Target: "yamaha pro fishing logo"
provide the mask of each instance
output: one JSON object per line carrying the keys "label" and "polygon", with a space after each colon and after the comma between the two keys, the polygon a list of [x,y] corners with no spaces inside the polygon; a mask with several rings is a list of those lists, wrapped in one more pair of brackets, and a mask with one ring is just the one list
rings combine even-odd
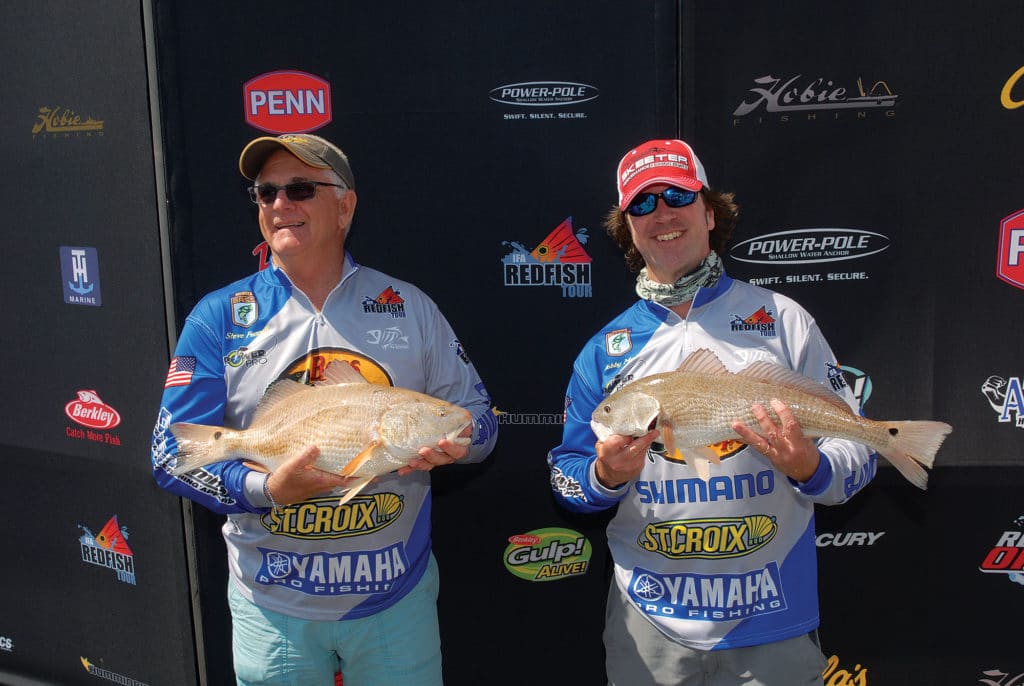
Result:
{"label": "yamaha pro fishing logo", "polygon": [[706,621],[734,621],[786,610],[787,603],[782,591],[781,575],[776,561],[772,561],[762,568],[739,574],[661,573],[637,567],[633,569],[628,594],[639,610],[651,616]]}
{"label": "yamaha pro fishing logo", "polygon": [[1003,531],[993,547],[988,552],[979,567],[980,571],[990,573],[1005,574],[1009,581],[1024,586],[1024,514],[1014,520],[1013,524],[1014,528]]}
{"label": "yamaha pro fishing logo", "polygon": [[582,246],[588,241],[587,228],[582,228],[577,232],[573,231],[572,218],[568,217],[552,231],[531,251],[522,244],[514,241],[503,241],[503,245],[509,248],[509,252],[502,259],[504,282],[505,287],[552,287],[560,289],[563,298],[592,298],[591,272],[592,260]]}
{"label": "yamaha pro fishing logo", "polygon": [[94,534],[87,526],[79,525],[83,533],[79,538],[81,557],[83,562],[106,568],[115,572],[118,580],[132,585],[136,585],[136,578],[133,553],[127,543],[128,531],[126,527],[119,526],[117,516],[113,515],[98,533]]}

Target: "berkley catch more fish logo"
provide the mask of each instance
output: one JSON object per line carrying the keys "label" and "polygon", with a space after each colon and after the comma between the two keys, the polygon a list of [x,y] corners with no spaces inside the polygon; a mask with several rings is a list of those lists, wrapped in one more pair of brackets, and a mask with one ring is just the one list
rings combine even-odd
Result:
{"label": "berkley catch more fish logo", "polygon": [[109,429],[120,425],[121,418],[117,410],[103,402],[95,390],[78,390],[76,399],[66,404],[65,413],[71,420],[83,426],[94,429]]}
{"label": "berkley catch more fish logo", "polygon": [[508,539],[509,543],[504,552],[504,563],[507,570],[515,576],[528,581],[548,581],[586,574],[592,554],[592,546],[588,539],[576,531],[560,528],[543,528],[512,536]]}

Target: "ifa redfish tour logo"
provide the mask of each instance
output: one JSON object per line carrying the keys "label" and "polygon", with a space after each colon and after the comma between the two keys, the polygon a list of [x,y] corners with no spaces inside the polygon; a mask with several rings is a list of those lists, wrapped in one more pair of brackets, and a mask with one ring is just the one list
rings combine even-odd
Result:
{"label": "ifa redfish tour logo", "polygon": [[400,291],[395,290],[393,286],[389,286],[375,297],[364,296],[362,304],[364,313],[369,314],[385,314],[389,315],[393,318],[402,318],[406,317],[404,305],[405,301],[401,296]]}
{"label": "ifa redfish tour logo", "polygon": [[750,315],[744,316],[734,314],[730,325],[733,332],[747,333],[751,332],[759,334],[762,337],[774,337],[777,335],[776,324],[776,320],[772,312],[768,310],[764,305],[759,309]]}
{"label": "ifa redfish tour logo", "polygon": [[562,298],[592,298],[591,269],[592,259],[582,247],[589,239],[586,227],[574,232],[571,215],[549,233],[533,250],[529,250],[521,243],[514,241],[502,241],[509,251],[502,259],[505,287],[544,286],[561,288]]}
{"label": "ifa redfish tour logo", "polygon": [[132,585],[136,585],[136,577],[133,553],[127,542],[128,534],[127,527],[119,525],[117,515],[113,515],[96,535],[86,526],[78,525],[83,532],[79,540],[82,561],[91,564],[109,569],[115,572],[118,580]]}
{"label": "ifa redfish tour logo", "polygon": [[279,134],[309,132],[323,127],[332,120],[331,94],[329,82],[305,71],[283,70],[261,74],[245,83],[243,89],[245,120],[249,125],[269,133]]}
{"label": "ifa redfish tour logo", "polygon": [[1004,218],[1000,224],[999,249],[997,265],[997,276],[1005,282],[1018,288],[1024,289],[1024,208]]}

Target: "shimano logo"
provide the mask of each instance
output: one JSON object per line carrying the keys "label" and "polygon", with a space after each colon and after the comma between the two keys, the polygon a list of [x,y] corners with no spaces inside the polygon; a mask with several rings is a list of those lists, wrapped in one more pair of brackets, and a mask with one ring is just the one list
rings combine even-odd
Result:
{"label": "shimano logo", "polygon": [[543,82],[539,81],[508,84],[492,89],[489,94],[490,99],[499,103],[511,105],[538,107],[568,105],[577,104],[596,99],[600,93],[597,88],[586,84],[570,82]]}

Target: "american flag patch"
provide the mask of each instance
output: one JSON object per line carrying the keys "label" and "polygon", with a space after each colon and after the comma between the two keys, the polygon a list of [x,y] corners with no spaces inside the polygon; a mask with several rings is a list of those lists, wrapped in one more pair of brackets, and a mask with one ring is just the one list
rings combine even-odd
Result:
{"label": "american flag patch", "polygon": [[190,385],[196,366],[196,358],[193,356],[176,356],[171,361],[165,383],[165,388]]}

